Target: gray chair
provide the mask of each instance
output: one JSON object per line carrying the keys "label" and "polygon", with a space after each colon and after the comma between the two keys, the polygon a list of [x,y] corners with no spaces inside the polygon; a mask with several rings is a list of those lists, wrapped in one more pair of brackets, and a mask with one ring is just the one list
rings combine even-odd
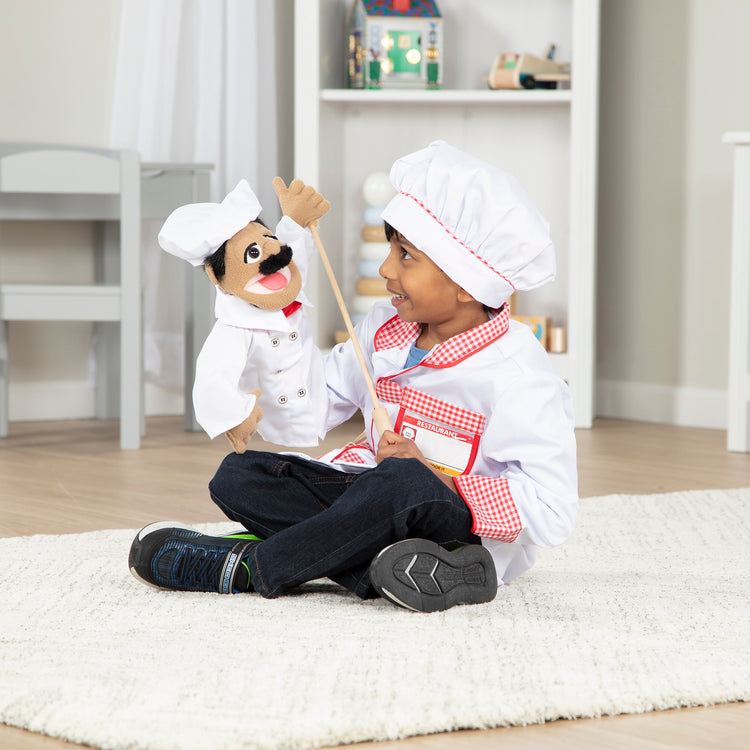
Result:
{"label": "gray chair", "polygon": [[13,321],[93,321],[97,327],[94,342],[96,361],[96,415],[101,418],[120,417],[120,444],[123,449],[139,449],[143,426],[142,307],[141,296],[141,178],[139,156],[136,152],[17,144],[0,144],[0,220],[92,220],[100,223],[96,280],[91,284],[41,284],[0,283],[0,437],[8,435],[8,324]]}

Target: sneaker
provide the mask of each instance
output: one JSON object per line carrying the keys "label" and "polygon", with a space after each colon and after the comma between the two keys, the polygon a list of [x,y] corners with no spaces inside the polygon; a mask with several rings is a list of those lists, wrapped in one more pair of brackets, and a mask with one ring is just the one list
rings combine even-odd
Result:
{"label": "sneaker", "polygon": [[383,550],[374,558],[370,568],[370,578],[372,584],[380,596],[402,607],[416,611],[427,612],[442,611],[459,604],[477,604],[491,601],[497,593],[497,578],[494,564],[489,552],[482,545],[469,545],[450,551],[431,541],[423,539],[408,539],[393,544]]}
{"label": "sneaker", "polygon": [[132,575],[145,584],[160,588],[184,591],[202,591],[228,594],[248,590],[249,574],[241,559],[260,540],[244,531],[225,537],[216,537],[205,535],[189,527],[169,522],[157,522],[144,527],[136,536],[131,546],[129,557],[129,565]]}

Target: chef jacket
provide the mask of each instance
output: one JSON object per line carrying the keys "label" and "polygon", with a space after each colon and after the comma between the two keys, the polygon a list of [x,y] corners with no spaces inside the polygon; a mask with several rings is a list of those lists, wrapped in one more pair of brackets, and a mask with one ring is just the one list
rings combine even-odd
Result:
{"label": "chef jacket", "polygon": [[[320,396],[320,385],[323,381],[323,355],[313,346],[311,328],[305,307],[310,305],[302,290],[296,299],[302,305],[288,316],[282,310],[270,311],[258,308],[217,288],[215,312],[217,320],[197,359],[193,399],[197,422],[213,438],[242,423],[255,407],[256,397],[248,392],[260,388],[260,402],[264,415],[257,428],[264,440],[289,446],[316,446],[322,433],[326,407],[325,398]],[[292,248],[294,261],[301,273],[303,284],[314,247],[311,234],[284,216],[274,232],[277,237]],[[318,391],[317,400],[310,391]]]}
{"label": "chef jacket", "polygon": [[[420,323],[405,322],[393,314],[393,307],[388,303],[376,305],[357,330],[381,406],[386,408],[396,432],[414,440],[432,466],[453,476],[456,488],[473,514],[473,530],[492,554],[500,583],[508,582],[533,565],[537,547],[552,547],[565,541],[572,532],[578,505],[576,458],[572,398],[566,385],[555,373],[545,351],[527,326],[510,320],[507,303],[485,323],[436,345],[416,366],[404,370],[407,354],[421,331]],[[346,471],[361,471],[376,466],[374,448],[379,438],[372,423],[373,404],[351,342],[336,346],[324,362],[328,394],[326,430],[346,420],[361,408],[366,421],[367,444],[352,444],[317,459]]]}

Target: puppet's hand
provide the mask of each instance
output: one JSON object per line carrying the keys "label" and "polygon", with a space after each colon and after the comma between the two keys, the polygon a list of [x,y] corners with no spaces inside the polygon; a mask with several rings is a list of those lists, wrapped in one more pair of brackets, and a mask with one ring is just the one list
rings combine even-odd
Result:
{"label": "puppet's hand", "polygon": [[311,186],[307,185],[298,179],[293,180],[287,188],[281,176],[273,179],[273,187],[278,197],[283,214],[293,220],[300,226],[305,228],[312,222],[324,215],[330,208],[330,203]]}
{"label": "puppet's hand", "polygon": [[250,392],[256,396],[256,402],[249,416],[241,423],[235,427],[225,432],[225,434],[235,452],[240,454],[244,453],[248,442],[257,429],[257,425],[263,416],[263,411],[258,403],[258,399],[262,393],[258,389]]}

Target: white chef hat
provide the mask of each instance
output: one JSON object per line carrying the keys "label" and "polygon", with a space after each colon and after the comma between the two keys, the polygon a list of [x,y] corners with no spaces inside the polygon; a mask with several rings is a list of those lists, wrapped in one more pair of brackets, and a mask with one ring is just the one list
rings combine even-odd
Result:
{"label": "white chef hat", "polygon": [[500,307],[515,290],[531,290],[552,280],[556,270],[554,247],[549,234],[549,226],[515,178],[508,173],[462,152],[442,141],[437,141],[423,149],[397,160],[390,171],[390,181],[399,192],[385,207],[382,217],[418,249],[426,254],[454,281],[477,300],[492,308]]}
{"label": "white chef hat", "polygon": [[261,204],[244,178],[224,199],[221,203],[201,203],[185,205],[174,210],[166,220],[159,233],[158,241],[162,249],[180,258],[187,260],[194,266],[199,266],[225,242],[250,222],[258,218],[261,211]]}

